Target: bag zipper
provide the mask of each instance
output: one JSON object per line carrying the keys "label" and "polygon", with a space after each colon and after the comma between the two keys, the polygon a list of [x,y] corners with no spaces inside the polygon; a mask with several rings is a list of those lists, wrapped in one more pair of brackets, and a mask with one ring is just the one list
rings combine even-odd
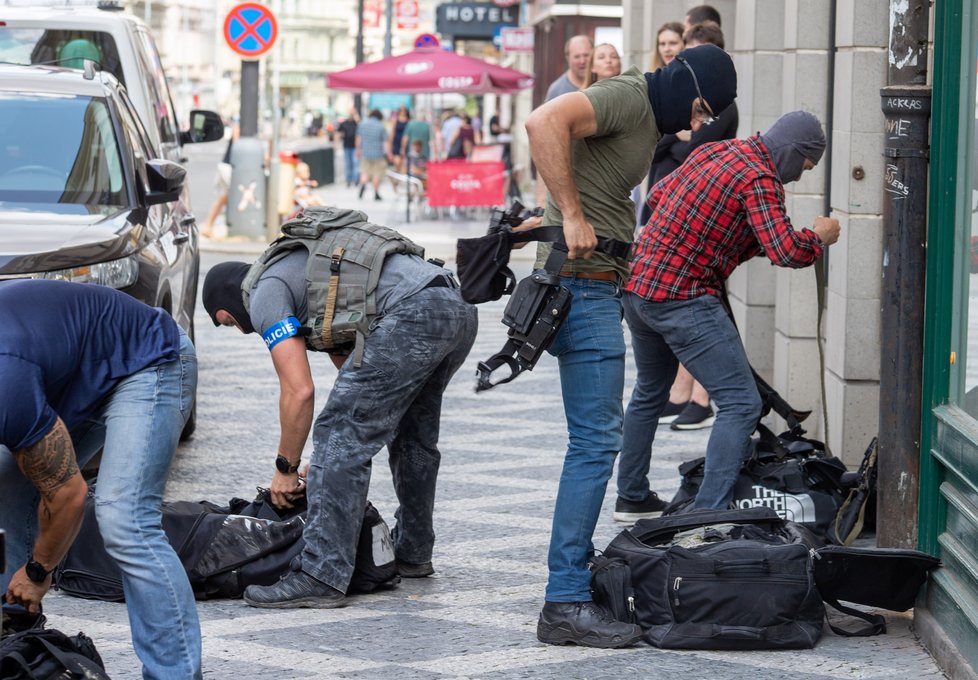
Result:
{"label": "bag zipper", "polygon": [[[744,583],[773,584],[798,585],[804,583],[808,583],[808,578],[804,576],[785,576],[787,577],[775,578],[766,577],[760,578],[747,578],[723,579],[728,583]],[[711,581],[718,580],[715,575],[688,575],[674,577],[672,589],[673,593],[672,599],[674,607],[678,609],[680,606],[680,597],[679,599],[680,588],[684,580],[703,581]]]}

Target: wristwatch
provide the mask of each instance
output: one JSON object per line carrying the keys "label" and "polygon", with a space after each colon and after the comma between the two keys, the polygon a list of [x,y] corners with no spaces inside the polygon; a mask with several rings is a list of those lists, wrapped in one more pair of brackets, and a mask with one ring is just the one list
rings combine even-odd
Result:
{"label": "wristwatch", "polygon": [[297,471],[301,462],[301,459],[294,464],[291,464],[287,458],[280,454],[276,458],[275,463],[276,469],[283,474],[291,474]]}
{"label": "wristwatch", "polygon": [[32,558],[25,565],[26,576],[32,581],[36,583],[44,583],[53,570],[46,570],[43,565]]}

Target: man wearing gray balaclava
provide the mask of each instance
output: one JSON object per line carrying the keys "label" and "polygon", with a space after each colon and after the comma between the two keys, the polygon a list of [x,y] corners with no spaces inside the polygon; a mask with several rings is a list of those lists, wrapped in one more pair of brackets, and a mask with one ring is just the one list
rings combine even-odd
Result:
{"label": "man wearing gray balaclava", "polygon": [[[537,626],[537,639],[548,644],[575,644],[599,647],[622,647],[636,642],[643,635],[640,626],[615,620],[592,602],[588,558],[605,491],[621,444],[625,356],[620,286],[629,273],[627,260],[594,252],[597,236],[628,242],[633,241],[635,208],[629,194],[646,173],[660,135],[698,127],[729,106],[736,96],[736,75],[731,58],[715,45],[705,45],[684,51],[667,67],[645,74],[634,68],[616,77],[604,79],[582,91],[561,95],[537,108],[526,121],[532,158],[549,191],[544,224],[562,226],[569,257],[560,272],[560,282],[573,296],[570,311],[548,350],[558,360],[568,440],[555,506],[548,559],[549,574],[544,605]],[[547,255],[538,252],[538,267],[542,267]]]}
{"label": "man wearing gray balaclava", "polygon": [[734,485],[761,413],[761,401],[741,339],[721,300],[724,282],[738,264],[763,253],[775,265],[798,268],[813,264],[826,246],[838,241],[838,220],[817,216],[812,228],[794,230],[785,210],[783,183],[796,180],[820,160],[826,143],[819,121],[810,113],[798,111],[783,115],[764,135],[707,144],[696,149],[678,169],[655,185],[650,194],[651,217],[639,238],[623,302],[625,318],[631,331],[637,376],[625,417],[621,466],[628,457],[644,457],[646,471],[659,416],[664,408],[680,361],[706,389],[719,409],[706,451],[704,478],[693,503],[695,509],[727,508],[733,497]]}

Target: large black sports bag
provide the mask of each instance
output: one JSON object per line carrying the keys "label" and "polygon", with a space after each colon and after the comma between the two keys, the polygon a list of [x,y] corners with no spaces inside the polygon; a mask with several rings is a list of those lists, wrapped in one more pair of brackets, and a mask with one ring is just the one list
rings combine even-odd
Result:
{"label": "large black sports bag", "polygon": [[[259,488],[258,498],[251,502],[234,497],[226,507],[207,502],[176,501],[163,504],[163,528],[185,569],[197,599],[240,598],[248,585],[271,585],[288,571],[292,561],[304,549],[305,502],[303,498],[291,511],[281,513],[268,502],[268,491]],[[54,572],[54,584],[57,589],[76,597],[121,602],[124,596],[120,569],[104,549],[94,510],[94,492],[89,490],[82,527],[70,550]],[[349,588],[350,593],[367,592],[396,585],[399,581],[389,529],[376,508],[368,501],[359,537],[355,570]]]}
{"label": "large black sports bag", "polygon": [[[846,497],[847,490],[842,480],[847,468],[839,459],[826,454],[822,442],[804,437],[800,428],[776,436],[762,424],[757,425],[759,436],[752,441],[752,454],[743,463],[734,485],[732,506],[736,508],[767,507],[775,510],[782,519],[801,524],[812,531],[820,539],[825,539]],[[679,465],[681,485],[664,514],[671,515],[692,503],[703,480],[705,459],[701,457]]]}
{"label": "large black sports bag", "polygon": [[632,529],[621,532],[603,552],[606,558],[620,558],[628,564],[634,596],[635,622],[645,630],[647,641],[657,647],[679,649],[785,649],[814,647],[822,632],[825,610],[815,583],[809,545],[785,532],[783,520],[771,509],[762,507],[739,511],[703,511],[639,521]]}
{"label": "large black sports bag", "polygon": [[813,646],[819,637],[824,613],[821,602],[863,622],[857,629],[827,622],[830,629],[840,636],[863,637],[886,633],[886,620],[881,614],[841,604],[845,602],[902,612],[912,607],[928,572],[940,566],[940,560],[917,550],[824,545],[804,526],[781,519],[772,508],[760,507],[746,510],[708,510],[639,521],[631,530],[624,531],[591,563],[593,599],[618,620],[636,623],[644,628],[649,642],[660,647],[716,649],[772,649]]}

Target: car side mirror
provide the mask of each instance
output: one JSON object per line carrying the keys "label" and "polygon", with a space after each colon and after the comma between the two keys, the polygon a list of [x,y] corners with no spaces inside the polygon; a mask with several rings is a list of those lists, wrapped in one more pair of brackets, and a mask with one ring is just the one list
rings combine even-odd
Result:
{"label": "car side mirror", "polygon": [[149,189],[145,197],[146,205],[155,205],[178,200],[183,189],[187,171],[180,165],[171,161],[159,159],[153,159],[146,162],[146,167]]}
{"label": "car side mirror", "polygon": [[202,110],[191,110],[188,130],[181,132],[180,136],[181,144],[200,143],[221,140],[224,135],[224,123],[218,114],[212,111]]}

